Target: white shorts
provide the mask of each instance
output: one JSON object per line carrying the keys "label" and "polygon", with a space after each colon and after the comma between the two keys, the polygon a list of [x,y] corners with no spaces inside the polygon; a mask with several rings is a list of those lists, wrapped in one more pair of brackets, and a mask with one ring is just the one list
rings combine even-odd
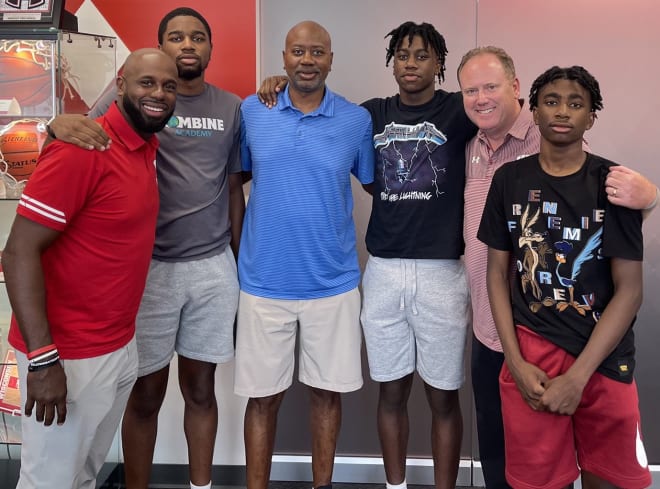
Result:
{"label": "white shorts", "polygon": [[360,293],[357,289],[331,297],[306,300],[285,300],[262,298],[240,291],[236,351],[235,380],[234,389],[236,394],[248,397],[266,397],[286,390],[292,384],[296,335],[299,326],[299,381],[309,386],[335,392],[348,392],[358,390],[363,384],[361,369]]}

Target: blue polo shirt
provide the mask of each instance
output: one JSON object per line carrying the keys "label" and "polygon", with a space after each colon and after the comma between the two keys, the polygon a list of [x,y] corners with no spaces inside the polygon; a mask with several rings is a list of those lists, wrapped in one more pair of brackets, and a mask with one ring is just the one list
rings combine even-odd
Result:
{"label": "blue polo shirt", "polygon": [[314,112],[304,114],[291,104],[288,86],[274,109],[269,109],[253,95],[244,100],[241,109],[241,156],[243,169],[252,172],[253,178],[243,226],[238,263],[241,290],[256,296],[279,299],[313,299],[341,294],[358,286],[360,275],[357,253],[350,174],[364,184],[373,182],[374,158],[371,117],[367,111],[326,88],[321,104]]}

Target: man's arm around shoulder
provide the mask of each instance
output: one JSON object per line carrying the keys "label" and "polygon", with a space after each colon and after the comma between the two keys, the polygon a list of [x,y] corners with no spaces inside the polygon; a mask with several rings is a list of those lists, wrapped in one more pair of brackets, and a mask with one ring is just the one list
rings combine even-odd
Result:
{"label": "man's arm around shoulder", "polygon": [[613,204],[632,209],[642,210],[644,219],[646,219],[657,206],[660,194],[660,189],[643,175],[633,170],[621,165],[616,165],[611,167],[605,183],[608,200]]}
{"label": "man's arm around shoulder", "polygon": [[92,108],[88,117],[81,114],[62,114],[55,117],[49,122],[48,127],[49,138],[46,140],[45,145],[49,144],[54,138],[71,144],[74,144],[84,149],[104,151],[112,143],[109,137],[105,132],[100,125],[93,120],[97,117],[104,114],[116,98],[116,90],[110,90],[100,99],[97,102]]}

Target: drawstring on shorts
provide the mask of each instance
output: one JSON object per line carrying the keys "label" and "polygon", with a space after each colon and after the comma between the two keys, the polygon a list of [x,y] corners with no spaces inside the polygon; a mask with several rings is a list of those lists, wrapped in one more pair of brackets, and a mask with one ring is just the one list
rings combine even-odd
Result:
{"label": "drawstring on shorts", "polygon": [[418,315],[418,310],[416,304],[417,281],[416,268],[416,260],[412,259],[410,260],[400,259],[401,276],[400,299],[400,309],[402,312],[405,308],[406,277],[406,264],[408,261],[411,265],[411,276],[410,278],[412,287],[411,288],[411,304],[410,304],[413,315]]}

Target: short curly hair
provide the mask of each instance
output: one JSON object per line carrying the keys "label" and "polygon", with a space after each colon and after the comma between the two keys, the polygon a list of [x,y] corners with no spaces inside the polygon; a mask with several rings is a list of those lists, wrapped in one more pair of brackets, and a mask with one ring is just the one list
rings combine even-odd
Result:
{"label": "short curly hair", "polygon": [[158,31],[158,41],[161,46],[164,42],[164,37],[169,21],[176,17],[183,16],[189,16],[194,17],[200,21],[206,30],[210,44],[212,40],[212,36],[210,26],[204,17],[194,9],[186,7],[179,7],[167,13],[160,21]]}
{"label": "short curly hair", "polygon": [[530,90],[529,101],[530,111],[538,107],[538,96],[541,89],[546,85],[560,79],[576,81],[590,94],[591,102],[591,112],[595,112],[603,109],[603,101],[598,81],[582,66],[560,67],[554,66],[540,75],[533,83]]}

